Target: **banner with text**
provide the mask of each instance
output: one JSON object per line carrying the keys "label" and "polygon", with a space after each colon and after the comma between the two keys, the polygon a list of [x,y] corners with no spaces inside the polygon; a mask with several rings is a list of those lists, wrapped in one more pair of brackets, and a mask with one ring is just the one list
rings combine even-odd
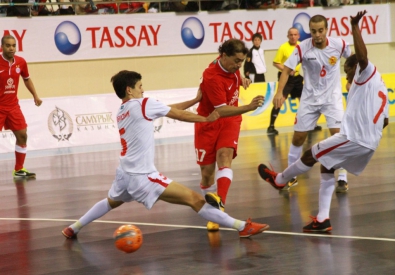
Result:
{"label": "banner with text", "polygon": [[[117,124],[117,111],[122,101],[114,94],[103,94],[105,95],[82,96],[51,98],[43,98],[43,104],[39,107],[35,106],[33,100],[20,100],[20,105],[28,125],[28,144],[29,150],[38,150],[89,145],[113,143],[119,142],[120,139]],[[165,117],[154,120],[154,126],[155,138],[164,138],[193,135],[194,124],[178,121]],[[169,90],[149,92],[144,92],[145,96],[154,98],[168,104],[185,101],[194,98],[197,92],[197,88],[188,88],[190,89]],[[13,152],[15,148],[15,137],[11,131],[0,131],[0,153]],[[196,105],[188,110],[196,113]]]}
{"label": "banner with text", "polygon": [[[231,38],[236,38],[246,41],[248,46],[252,46],[251,39],[252,35],[257,32],[262,34],[266,51],[276,49],[285,42],[288,29],[295,25],[300,31],[302,41],[310,36],[308,24],[310,17],[316,14],[324,14],[328,20],[328,35],[342,38],[351,44],[352,40],[349,18],[357,13],[354,5],[325,9],[321,7],[291,9],[261,10],[233,10],[225,12],[213,13],[201,12],[194,14],[179,14],[171,13],[63,16],[38,17],[28,18],[7,17],[1,19],[0,31],[2,35],[11,34],[17,39],[17,54],[26,58],[28,62],[43,62],[132,57],[175,55],[210,53],[216,53],[219,45],[224,41]],[[361,31],[366,44],[387,43],[391,42],[391,17],[388,5],[381,4],[362,6],[369,12],[361,21]]]}

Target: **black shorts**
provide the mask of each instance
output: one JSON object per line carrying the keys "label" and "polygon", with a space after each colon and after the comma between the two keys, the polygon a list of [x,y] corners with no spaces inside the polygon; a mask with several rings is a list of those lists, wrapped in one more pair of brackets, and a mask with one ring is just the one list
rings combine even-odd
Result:
{"label": "black shorts", "polygon": [[255,74],[254,83],[263,82],[265,82],[265,75],[263,74]]}
{"label": "black shorts", "polygon": [[[292,99],[299,98],[300,98],[302,93],[303,87],[303,77],[300,75],[296,76],[289,76],[288,80],[283,90],[283,94],[284,98],[288,98],[289,94]],[[281,73],[282,72],[278,72],[278,79],[280,79]]]}

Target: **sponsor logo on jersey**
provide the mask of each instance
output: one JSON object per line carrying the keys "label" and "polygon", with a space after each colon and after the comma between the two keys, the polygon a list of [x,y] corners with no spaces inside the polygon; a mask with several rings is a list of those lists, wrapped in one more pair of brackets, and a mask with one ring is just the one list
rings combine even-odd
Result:
{"label": "sponsor logo on jersey", "polygon": [[4,92],[5,94],[10,93],[15,93],[15,89],[14,80],[12,78],[8,78],[7,81],[7,85],[5,87],[5,92]]}

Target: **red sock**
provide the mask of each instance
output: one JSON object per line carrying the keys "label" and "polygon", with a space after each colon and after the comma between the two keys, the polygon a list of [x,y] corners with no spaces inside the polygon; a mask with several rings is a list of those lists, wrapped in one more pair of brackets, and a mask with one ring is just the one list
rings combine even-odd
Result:
{"label": "red sock", "polygon": [[233,172],[230,168],[226,167],[220,167],[216,174],[217,190],[217,194],[221,197],[223,204],[225,204],[228,191],[230,187],[233,177]]}
{"label": "red sock", "polygon": [[16,160],[15,165],[15,171],[17,171],[23,168],[27,150],[26,147],[26,145],[21,145],[23,146],[16,145],[15,148],[15,156]]}

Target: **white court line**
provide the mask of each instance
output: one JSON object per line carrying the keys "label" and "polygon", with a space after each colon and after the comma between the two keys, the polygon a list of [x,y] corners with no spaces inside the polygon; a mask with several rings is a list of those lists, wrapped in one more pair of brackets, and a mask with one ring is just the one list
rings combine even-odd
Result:
{"label": "white court line", "polygon": [[[290,232],[272,231],[268,230],[263,232],[266,234],[291,235],[296,236],[307,236],[323,238],[353,239],[362,240],[384,241],[395,242],[395,239],[387,238],[366,237],[358,236],[348,236],[325,234],[326,233],[321,234],[317,233],[313,234],[309,233],[300,233]],[[178,228],[185,228],[202,229],[207,230],[205,226],[176,225],[172,224],[145,223],[134,222],[128,221],[114,221],[98,220],[92,221],[96,223],[121,224],[132,224],[137,225],[156,226]],[[7,221],[44,221],[67,222],[74,222],[77,220],[65,219],[56,219],[34,218],[0,218],[0,220]],[[226,228],[221,228],[221,231],[227,230],[228,231],[233,231],[236,229]]]}

